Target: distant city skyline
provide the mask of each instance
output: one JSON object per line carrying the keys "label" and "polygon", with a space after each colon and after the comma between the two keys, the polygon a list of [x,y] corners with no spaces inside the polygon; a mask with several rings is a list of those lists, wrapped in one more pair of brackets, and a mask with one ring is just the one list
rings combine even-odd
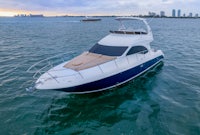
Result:
{"label": "distant city skyline", "polygon": [[[191,11],[188,15],[185,13],[182,14],[182,10],[180,9],[175,10],[177,9],[173,9],[172,11],[172,15],[170,16],[175,17],[199,17],[199,14],[197,13],[196,12],[194,16],[192,12]],[[162,16],[161,14],[160,16]],[[184,11],[183,10],[183,12],[184,12]]]}
{"label": "distant city skyline", "polygon": [[164,11],[166,16],[171,16],[172,14],[172,9],[180,9],[183,16],[184,12],[187,16],[190,13],[196,14],[200,14],[200,1],[198,0],[183,1],[183,0],[142,0],[138,1],[138,0],[86,0],[29,0],[25,1],[19,0],[0,0],[0,16],[13,16],[19,14],[42,14],[46,16],[65,15],[79,15],[83,16],[88,15],[94,16],[99,15],[144,15],[148,14],[149,11],[154,12],[158,14],[161,12],[159,11]]}

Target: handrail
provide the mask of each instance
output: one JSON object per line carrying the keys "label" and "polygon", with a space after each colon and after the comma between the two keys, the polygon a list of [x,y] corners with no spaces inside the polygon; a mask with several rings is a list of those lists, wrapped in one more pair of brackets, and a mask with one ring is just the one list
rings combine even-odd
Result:
{"label": "handrail", "polygon": [[[40,61],[32,65],[27,71],[27,72],[32,73],[34,73],[33,78],[36,79],[37,79],[37,75],[40,74],[40,75],[44,72],[44,73],[47,72],[48,72],[48,73],[50,77],[51,78],[57,80],[55,81],[59,83],[59,81],[53,76],[52,76],[49,71],[44,71],[42,71],[46,68],[50,66],[51,66],[53,65],[49,63],[41,68],[37,69],[37,67],[35,72],[31,72],[31,68],[32,69],[42,62],[49,60],[53,59],[51,58],[55,58],[55,57],[60,55],[61,54],[54,56]],[[76,71],[78,72],[70,75],[64,76],[66,75],[60,76],[59,77],[59,78],[72,76],[77,74],[77,75],[79,74],[81,78],[85,78],[84,77],[81,73],[80,71]],[[143,52],[145,51],[142,51],[134,54],[136,57],[136,59],[140,59],[138,57],[139,54],[143,54],[145,58],[146,54],[146,53]],[[125,58],[125,61],[126,59],[128,65],[130,65],[131,64],[129,56],[124,56],[120,58]],[[116,67],[116,68],[120,68],[120,65],[119,67],[117,59],[113,59],[115,60],[113,61]],[[103,75],[104,71],[101,66],[102,65],[100,65],[95,66],[100,70]],[[50,72],[55,71],[67,70],[67,68],[66,69],[54,70],[50,70],[52,71]],[[108,63],[107,62],[105,63],[104,64]],[[109,62],[111,61],[107,61]]]}
{"label": "handrail", "polygon": [[[63,56],[68,55],[70,54],[69,53],[71,54],[70,55],[73,55],[73,52],[70,52],[68,53],[67,54],[65,53],[60,54],[47,58],[42,60],[38,62],[37,62],[29,67],[26,72],[35,74],[33,76],[34,79],[37,79],[37,75],[40,74],[40,76],[43,72],[47,72],[46,71],[42,71],[45,69],[49,67],[49,69],[55,65],[52,65],[56,63],[55,62],[51,62],[52,59],[58,58],[58,61],[62,62],[64,61]],[[40,66],[43,64],[44,66]],[[45,63],[46,65],[44,65]]]}
{"label": "handrail", "polygon": [[45,66],[40,69],[37,70],[34,75],[33,78],[36,79],[36,75],[39,73],[41,76],[41,71],[47,67],[50,66],[49,64]]}
{"label": "handrail", "polygon": [[37,62],[30,67],[28,69],[26,72],[30,72],[32,68],[33,68],[37,65],[45,61],[49,60],[53,58],[55,58],[61,55],[65,55],[63,54],[59,54],[54,56],[53,56],[42,60],[38,62]]}

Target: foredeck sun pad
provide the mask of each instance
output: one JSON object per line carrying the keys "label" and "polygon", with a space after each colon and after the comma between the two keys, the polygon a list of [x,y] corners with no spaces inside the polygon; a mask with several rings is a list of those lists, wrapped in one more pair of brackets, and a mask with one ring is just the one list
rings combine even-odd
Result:
{"label": "foredeck sun pad", "polygon": [[86,52],[85,52],[80,55],[76,57],[66,64],[64,66],[65,68],[69,68],[74,70],[77,71],[83,70],[89,68],[105,63],[112,60],[116,59],[116,57],[103,55],[94,53]]}

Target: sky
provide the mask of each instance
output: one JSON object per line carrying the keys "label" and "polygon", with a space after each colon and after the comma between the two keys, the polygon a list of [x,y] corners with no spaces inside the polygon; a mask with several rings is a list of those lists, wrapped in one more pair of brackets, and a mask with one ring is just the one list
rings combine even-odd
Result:
{"label": "sky", "polygon": [[177,9],[175,10],[181,9],[181,14],[186,13],[186,15],[190,13],[191,12],[194,14],[198,13],[200,16],[200,0],[0,0],[0,16],[12,16],[18,14],[42,14],[46,16],[67,15],[78,15],[87,16],[110,15],[122,15],[120,16],[129,15],[147,15],[149,11],[158,13],[159,15],[160,11],[165,11],[166,15],[171,16],[172,9]]}

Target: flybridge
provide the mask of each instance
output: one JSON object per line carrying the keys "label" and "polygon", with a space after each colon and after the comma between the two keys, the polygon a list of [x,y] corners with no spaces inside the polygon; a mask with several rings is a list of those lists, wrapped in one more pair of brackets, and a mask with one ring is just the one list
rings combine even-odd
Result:
{"label": "flybridge", "polygon": [[[150,27],[145,19],[136,17],[119,17],[114,20],[120,21],[120,26],[118,31],[111,31],[111,33],[124,34],[148,34],[152,35],[152,32]],[[142,22],[145,26],[145,28],[138,28],[140,29],[133,28],[129,26],[126,26],[124,22],[126,21],[138,21]],[[131,23],[131,24],[135,24],[133,23],[135,22]]]}

